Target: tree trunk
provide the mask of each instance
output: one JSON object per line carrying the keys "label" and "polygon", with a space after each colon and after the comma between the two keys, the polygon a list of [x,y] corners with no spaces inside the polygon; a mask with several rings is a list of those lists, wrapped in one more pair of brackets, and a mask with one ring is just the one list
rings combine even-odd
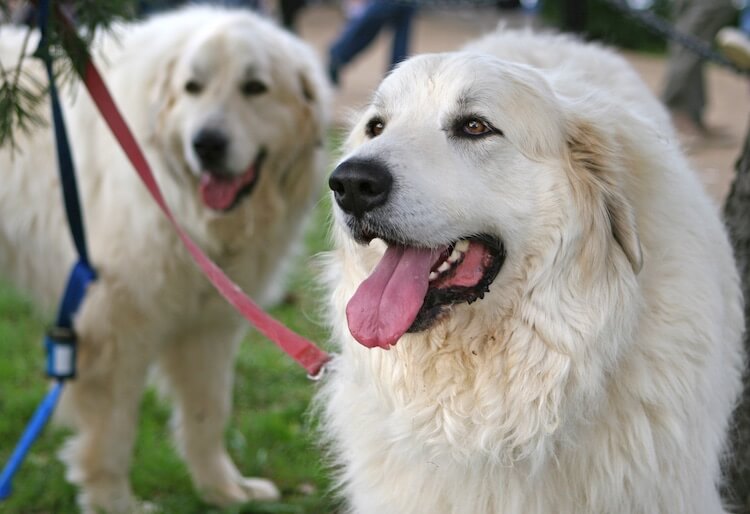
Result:
{"label": "tree trunk", "polygon": [[[750,353],[750,295],[750,128],[749,126],[743,150],[736,164],[736,176],[726,202],[724,211],[725,219],[741,279],[743,295],[746,300],[744,311],[746,331],[744,337],[745,350]],[[724,497],[729,506],[734,507],[737,514],[750,514],[750,376],[746,373],[744,379],[744,388],[741,400],[735,411],[730,429],[730,438],[725,472]]]}

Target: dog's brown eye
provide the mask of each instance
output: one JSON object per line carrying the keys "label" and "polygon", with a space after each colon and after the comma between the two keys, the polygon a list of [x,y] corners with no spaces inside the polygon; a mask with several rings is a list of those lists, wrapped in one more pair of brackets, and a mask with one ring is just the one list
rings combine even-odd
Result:
{"label": "dog's brown eye", "polygon": [[196,95],[198,94],[202,91],[203,87],[201,84],[194,80],[189,80],[185,85],[185,91],[189,93],[189,94]]}
{"label": "dog's brown eye", "polygon": [[253,96],[262,94],[266,92],[268,88],[265,84],[259,81],[255,80],[251,80],[246,82],[242,84],[241,89],[242,93],[246,96]]}
{"label": "dog's brown eye", "polygon": [[379,136],[383,131],[385,126],[383,121],[378,118],[374,118],[369,121],[366,127],[366,134],[371,138]]}
{"label": "dog's brown eye", "polygon": [[486,134],[492,131],[492,130],[487,124],[482,121],[478,119],[473,118],[466,121],[463,125],[462,129],[465,134],[473,136],[478,136]]}

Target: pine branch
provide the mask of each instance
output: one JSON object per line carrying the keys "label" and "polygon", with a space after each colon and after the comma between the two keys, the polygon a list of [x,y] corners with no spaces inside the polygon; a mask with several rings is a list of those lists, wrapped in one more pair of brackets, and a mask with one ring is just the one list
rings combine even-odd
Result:
{"label": "pine branch", "polygon": [[43,117],[39,115],[39,110],[46,96],[47,87],[26,71],[23,66],[24,60],[28,58],[28,49],[31,32],[29,29],[26,34],[15,66],[8,70],[0,63],[0,76],[2,80],[0,87],[0,147],[10,143],[12,150],[16,151],[16,144],[15,135],[17,130],[27,132],[33,126],[43,124]]}
{"label": "pine branch", "polygon": [[[33,58],[33,48],[29,48],[31,33],[30,28],[24,39],[23,47],[16,63],[0,63],[0,146],[10,145],[13,152],[17,149],[17,134],[27,132],[44,124],[45,117],[41,113],[46,108],[48,89],[47,83],[27,71],[25,64],[27,60]],[[65,2],[51,0],[51,4],[60,3],[71,13],[88,48],[98,32],[109,29],[113,23],[119,20],[131,18],[135,12],[135,0],[73,0]],[[62,48],[63,34],[55,18],[51,15],[48,28],[49,52],[53,59],[56,81],[75,83],[75,68],[81,65],[80,56],[69,57]],[[9,19],[11,13],[8,3],[0,1],[0,14],[5,19]]]}

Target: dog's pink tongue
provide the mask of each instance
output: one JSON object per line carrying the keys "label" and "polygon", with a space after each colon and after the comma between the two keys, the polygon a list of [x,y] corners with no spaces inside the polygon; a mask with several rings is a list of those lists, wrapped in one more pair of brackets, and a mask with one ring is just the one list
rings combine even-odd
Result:
{"label": "dog's pink tongue", "polygon": [[435,250],[406,247],[390,246],[373,272],[359,287],[347,305],[346,313],[350,332],[358,342],[368,347],[378,346],[387,349],[399,339],[413,323],[424,301],[428,288],[430,270],[434,260]]}
{"label": "dog's pink tongue", "polygon": [[253,166],[242,175],[234,177],[229,177],[217,176],[209,172],[202,173],[200,179],[200,191],[201,197],[205,205],[213,210],[224,211],[232,207],[240,191],[254,179],[255,171]]}

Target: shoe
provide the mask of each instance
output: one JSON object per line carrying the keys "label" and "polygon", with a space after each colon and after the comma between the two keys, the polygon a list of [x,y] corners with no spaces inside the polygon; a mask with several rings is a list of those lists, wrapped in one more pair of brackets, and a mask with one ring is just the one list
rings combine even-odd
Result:
{"label": "shoe", "polygon": [[732,27],[725,27],[719,31],[716,37],[716,42],[723,55],[739,68],[745,70],[750,68],[750,38],[743,32]]}

